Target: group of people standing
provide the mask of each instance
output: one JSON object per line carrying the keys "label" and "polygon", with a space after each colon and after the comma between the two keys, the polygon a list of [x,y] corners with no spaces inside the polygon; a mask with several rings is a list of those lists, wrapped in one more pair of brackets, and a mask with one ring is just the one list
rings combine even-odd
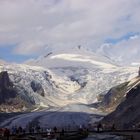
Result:
{"label": "group of people standing", "polygon": [[[60,127],[62,128],[54,126],[53,128],[45,128],[41,127],[38,125],[34,125],[30,123],[28,125],[24,127],[20,126],[16,126],[16,125],[9,128],[1,128],[0,131],[0,136],[4,137],[7,139],[5,140],[9,140],[9,138],[12,134],[12,136],[21,135],[35,134],[39,133],[37,134],[44,134],[48,136],[49,137],[51,137],[58,134],[59,135],[65,135],[66,131],[67,132],[73,131],[72,126],[68,126],[67,128],[65,127]],[[77,131],[81,133],[85,128],[85,126],[84,125],[80,125],[79,128],[77,125],[77,129],[74,129],[74,131]]]}

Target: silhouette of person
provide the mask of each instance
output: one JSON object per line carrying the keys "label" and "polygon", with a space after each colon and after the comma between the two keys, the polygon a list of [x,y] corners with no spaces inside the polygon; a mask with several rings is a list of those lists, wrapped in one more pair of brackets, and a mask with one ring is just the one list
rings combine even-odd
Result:
{"label": "silhouette of person", "polygon": [[97,126],[97,130],[99,133],[100,129],[102,129],[102,124],[100,122]]}
{"label": "silhouette of person", "polygon": [[61,135],[64,135],[65,131],[64,132],[64,128],[62,128]]}
{"label": "silhouette of person", "polygon": [[53,129],[55,133],[57,132],[57,128],[56,125]]}
{"label": "silhouette of person", "polygon": [[5,128],[4,135],[5,138],[6,136],[6,140],[9,140],[10,132],[11,131],[7,128]]}

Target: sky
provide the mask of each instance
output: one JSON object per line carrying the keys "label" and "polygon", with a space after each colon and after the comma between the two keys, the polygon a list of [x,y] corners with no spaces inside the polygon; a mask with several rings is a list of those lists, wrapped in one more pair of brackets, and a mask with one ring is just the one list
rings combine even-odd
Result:
{"label": "sky", "polygon": [[53,48],[64,47],[64,48],[76,46],[80,44],[94,50],[100,49],[102,46],[107,47],[103,44],[110,43],[112,48],[122,48],[124,44],[129,44],[129,47],[133,47],[131,45],[139,47],[140,39],[140,17],[139,19],[140,11],[140,0],[0,0],[0,59],[13,62],[23,62],[28,59],[40,56],[42,54],[49,48]]}

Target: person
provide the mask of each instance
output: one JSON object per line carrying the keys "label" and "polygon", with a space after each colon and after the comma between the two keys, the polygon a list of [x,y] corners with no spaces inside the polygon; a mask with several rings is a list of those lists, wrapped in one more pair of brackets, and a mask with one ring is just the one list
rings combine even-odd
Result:
{"label": "person", "polygon": [[65,130],[64,132],[64,128],[62,128],[62,130],[60,134],[60,135],[64,136]]}
{"label": "person", "polygon": [[57,132],[57,128],[56,125],[53,129],[55,133]]}
{"label": "person", "polygon": [[23,131],[23,129],[20,125],[18,128],[19,133],[21,134]]}
{"label": "person", "polygon": [[111,131],[115,130],[115,124],[113,122],[111,130],[113,130]]}
{"label": "person", "polygon": [[4,135],[5,138],[6,136],[6,140],[9,140],[10,132],[11,131],[7,128],[5,128]]}
{"label": "person", "polygon": [[51,128],[47,128],[47,136],[50,137],[51,135],[51,130],[52,132]]}
{"label": "person", "polygon": [[39,133],[41,128],[38,124],[35,129],[37,133]]}
{"label": "person", "polygon": [[81,125],[80,124],[78,132],[81,134],[82,132],[83,134],[83,126]]}
{"label": "person", "polygon": [[17,128],[16,126],[12,126],[11,130],[12,128],[12,134],[16,134]]}
{"label": "person", "polygon": [[0,136],[2,136],[3,132],[2,128],[0,128]]}
{"label": "person", "polygon": [[100,122],[97,126],[97,131],[99,132],[102,128],[102,124]]}

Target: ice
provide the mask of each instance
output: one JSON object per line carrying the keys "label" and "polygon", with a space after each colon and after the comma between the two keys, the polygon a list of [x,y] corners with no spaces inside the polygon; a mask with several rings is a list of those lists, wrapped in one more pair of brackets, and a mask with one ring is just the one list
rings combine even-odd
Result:
{"label": "ice", "polygon": [[[114,86],[127,81],[133,77],[137,76],[137,68],[133,67],[127,67],[119,66],[115,64],[108,58],[103,56],[99,56],[96,54],[83,49],[77,49],[72,51],[73,53],[69,50],[61,50],[57,49],[51,52],[47,53],[48,55],[42,56],[37,59],[26,62],[26,64],[18,64],[0,63],[0,71],[4,70],[8,72],[10,79],[13,83],[17,90],[20,96],[24,99],[32,103],[34,101],[35,105],[31,113],[22,114],[13,118],[9,119],[2,123],[2,125],[7,126],[11,126],[15,124],[25,126],[30,122],[36,121],[42,125],[46,126],[55,125],[66,125],[73,124],[78,125],[81,123],[87,124],[92,121],[97,121],[99,118],[94,114],[99,114],[102,116],[101,112],[97,112],[99,111],[87,105],[98,101],[98,95],[102,93],[107,93],[108,90]],[[38,91],[34,91],[31,85],[32,82],[34,82],[41,86],[44,92],[44,96],[41,96]]]}
{"label": "ice", "polygon": [[123,140],[123,137],[119,136],[112,135],[106,134],[96,134],[92,135],[88,135],[90,136],[84,140]]}

